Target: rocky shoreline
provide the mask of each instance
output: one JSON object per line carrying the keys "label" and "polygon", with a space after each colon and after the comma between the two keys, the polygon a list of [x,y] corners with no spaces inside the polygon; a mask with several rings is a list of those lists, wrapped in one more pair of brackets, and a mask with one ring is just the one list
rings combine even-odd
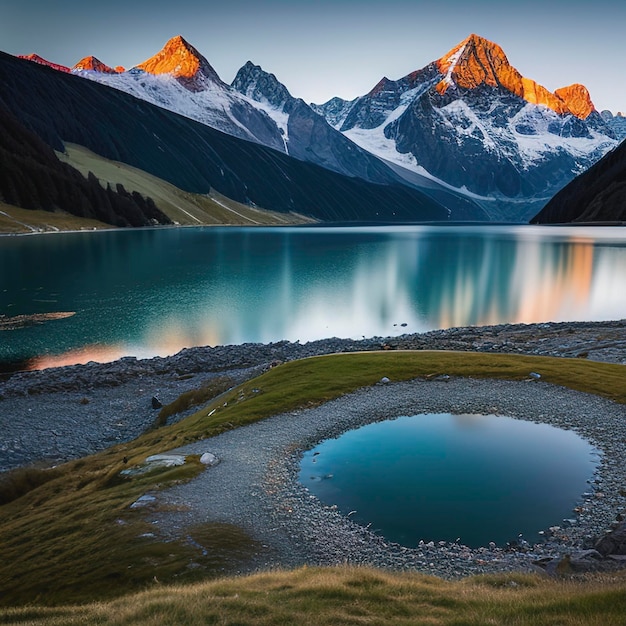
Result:
{"label": "rocky shoreline", "polygon": [[[622,468],[626,465],[626,408],[604,399],[548,385],[542,381],[511,382],[454,379],[377,385],[300,414],[281,415],[194,445],[185,451],[210,451],[223,461],[190,483],[157,494],[156,506],[165,503],[179,513],[150,513],[160,536],[183,534],[187,524],[204,520],[234,523],[244,528],[266,548],[241,571],[312,564],[362,563],[398,569],[416,569],[447,577],[491,571],[536,569],[538,563],[549,569],[560,567],[566,558],[573,569],[605,569],[624,564],[619,558],[609,559],[589,548],[624,515],[626,487]],[[425,412],[487,412],[547,423],[577,431],[604,452],[597,476],[572,516],[544,530],[546,540],[537,544],[524,541],[502,548],[488,546],[475,551],[458,544],[422,544],[415,550],[391,544],[311,497],[295,477],[301,452],[321,440],[367,422]],[[127,358],[111,363],[82,365],[6,375],[0,383],[0,420],[4,435],[0,441],[0,471],[32,463],[54,463],[83,456],[136,437],[155,421],[154,396],[164,404],[218,376],[228,375],[235,385],[256,375],[278,362],[322,354],[367,350],[436,349],[513,353],[584,358],[626,365],[626,320],[590,323],[557,323],[459,328],[396,337],[355,340],[330,339],[303,344],[286,342],[186,349],[171,357],[142,360]]]}
{"label": "rocky shoreline", "polygon": [[[603,554],[596,550],[597,539],[610,533],[616,520],[626,512],[623,468],[626,463],[626,420],[624,407],[607,400],[534,380],[507,381],[452,378],[381,384],[360,390],[316,408],[279,415],[173,451],[179,454],[200,454],[209,451],[221,461],[189,483],[155,494],[150,517],[156,532],[166,537],[185,537],[185,528],[201,522],[221,522],[241,526],[264,547],[260,554],[241,568],[240,572],[307,565],[369,565],[397,570],[417,570],[448,578],[488,572],[554,570],[573,572],[616,569],[624,565],[624,557]],[[508,546],[489,545],[474,550],[459,543],[422,541],[416,549],[394,544],[313,497],[298,480],[299,464],[303,451],[361,425],[405,415],[448,412],[504,415],[573,430],[601,451],[601,460],[586,493],[564,519],[555,520],[534,538],[514,537]]]}
{"label": "rocky shoreline", "polygon": [[305,343],[281,341],[277,343],[188,348],[173,356],[139,360],[130,356],[111,363],[93,363],[17,373],[0,376],[0,418],[3,434],[0,444],[0,472],[34,462],[60,462],[95,452],[114,444],[133,439],[152,425],[156,415],[152,407],[152,398],[156,397],[164,404],[171,402],[184,392],[202,386],[214,377],[229,375],[235,385],[257,375],[275,363],[324,354],[370,350],[453,350],[586,358],[592,360],[626,364],[626,319],[621,321],[526,324],[455,328],[393,337],[356,340],[333,338]]}

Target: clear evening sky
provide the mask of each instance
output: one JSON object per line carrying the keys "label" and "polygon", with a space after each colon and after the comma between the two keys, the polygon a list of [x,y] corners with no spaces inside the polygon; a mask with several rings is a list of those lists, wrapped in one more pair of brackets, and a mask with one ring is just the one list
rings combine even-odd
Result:
{"label": "clear evening sky", "polygon": [[51,61],[70,66],[91,53],[108,65],[131,67],[156,53],[170,37],[180,34],[205,56],[225,82],[231,83],[237,70],[249,59],[276,75],[296,97],[319,104],[336,95],[349,99],[368,92],[382,76],[396,79],[437,59],[472,32],[500,44],[511,62],[520,72],[552,90],[578,81],[586,85],[598,110],[626,111],[626,4],[618,1],[536,0],[513,2],[485,0],[481,2],[397,0],[107,0],[90,2],[83,0],[0,0],[0,50],[13,54],[37,53]]}

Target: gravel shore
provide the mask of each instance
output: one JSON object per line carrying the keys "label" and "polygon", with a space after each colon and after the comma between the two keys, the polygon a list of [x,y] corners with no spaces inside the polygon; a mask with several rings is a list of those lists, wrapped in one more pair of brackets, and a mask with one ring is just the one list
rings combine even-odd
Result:
{"label": "gravel shore", "polygon": [[102,364],[94,363],[0,376],[0,472],[34,462],[55,463],[96,452],[116,443],[132,440],[151,426],[156,416],[150,401],[156,396],[164,405],[171,402],[184,392],[202,386],[212,378],[227,375],[237,384],[257,375],[275,363],[324,354],[370,350],[453,350],[572,357],[626,364],[626,320],[604,322],[546,323],[457,328],[393,337],[356,340],[332,338],[303,344],[284,341],[276,343],[190,348],[170,357],[140,360],[129,358]]}
{"label": "gravel shore", "polygon": [[[176,450],[185,454],[211,452],[222,461],[191,482],[157,494],[157,508],[171,511],[154,515],[152,522],[164,535],[184,535],[184,528],[198,522],[226,522],[243,527],[266,548],[260,557],[247,565],[247,570],[305,565],[365,564],[400,569],[416,569],[448,578],[480,572],[535,569],[533,562],[543,559],[557,559],[566,554],[575,554],[591,546],[594,539],[606,533],[626,505],[624,496],[626,455],[626,408],[604,399],[531,380],[520,382],[450,378],[441,380],[382,384],[366,388],[313,409],[280,415]],[[574,430],[602,452],[598,471],[577,506],[579,512],[572,511],[543,530],[546,540],[532,545],[523,540],[505,548],[488,547],[473,550],[455,543],[425,544],[413,550],[390,542],[355,523],[309,494],[297,478],[301,453],[323,440],[364,424],[407,415],[448,412],[505,415]]]}
{"label": "gravel shore", "polygon": [[[449,379],[375,385],[311,410],[274,416],[268,420],[180,449],[185,453],[210,451],[222,461],[191,482],[157,494],[155,504],[147,509],[159,536],[184,536],[186,526],[201,522],[228,522],[244,528],[265,548],[240,571],[313,564],[368,564],[396,569],[415,569],[446,577],[501,570],[532,570],[538,560],[558,559],[588,548],[625,512],[626,408],[601,398],[552,386],[540,380],[515,381]],[[523,540],[504,548],[485,547],[475,551],[458,544],[425,544],[413,549],[392,544],[319,502],[296,479],[301,453],[322,440],[369,422],[428,412],[496,414],[545,423],[576,431],[602,452],[599,471],[574,511],[544,530],[545,541],[532,545]],[[327,353],[363,350],[444,349],[568,356],[626,364],[626,320],[614,322],[513,325],[454,329],[390,338],[376,338],[359,341],[331,339],[303,344],[289,342],[188,349],[172,357],[143,360],[129,358],[107,364],[92,364],[8,375],[0,384],[0,471],[35,462],[56,462],[82,456],[135,437],[152,424],[157,413],[150,406],[154,395],[164,403],[216,376],[229,375],[235,384],[259,374],[276,362]]]}

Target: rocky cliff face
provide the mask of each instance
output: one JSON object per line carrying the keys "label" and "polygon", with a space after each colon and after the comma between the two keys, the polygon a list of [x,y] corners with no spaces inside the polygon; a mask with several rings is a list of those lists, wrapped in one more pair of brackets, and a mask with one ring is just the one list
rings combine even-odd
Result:
{"label": "rocky cliff face", "polygon": [[626,117],[620,112],[614,115],[611,111],[607,110],[601,111],[601,116],[604,121],[614,133],[619,141],[621,141],[626,138]]}
{"label": "rocky cliff face", "polygon": [[444,95],[450,87],[460,90],[473,90],[483,86],[503,89],[530,103],[545,106],[560,114],[569,112],[565,104],[560,98],[532,80],[524,77],[511,65],[501,47],[473,34],[436,62],[439,73],[444,77],[436,86],[437,93]]}
{"label": "rocky cliff face", "polygon": [[266,72],[259,66],[247,62],[238,72],[232,84],[234,89],[257,103],[282,127],[286,153],[300,160],[309,161],[341,173],[362,178],[369,181],[384,184],[401,182],[399,178],[377,158],[356,145],[328,124],[326,120],[302,100],[293,97],[282,83],[272,74]]}
{"label": "rocky cliff face", "polygon": [[577,117],[584,120],[588,118],[596,110],[586,86],[579,84],[572,85],[555,90],[555,95],[563,101],[569,111]]}
{"label": "rocky cliff face", "polygon": [[231,85],[237,91],[249,98],[260,103],[265,103],[278,110],[283,110],[294,102],[295,99],[284,85],[280,83],[274,74],[266,72],[259,66],[249,61],[240,68]]}

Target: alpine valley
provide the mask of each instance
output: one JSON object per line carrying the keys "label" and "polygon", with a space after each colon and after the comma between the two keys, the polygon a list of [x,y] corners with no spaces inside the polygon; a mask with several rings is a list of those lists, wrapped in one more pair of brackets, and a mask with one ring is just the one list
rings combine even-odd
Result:
{"label": "alpine valley", "polygon": [[[14,129],[33,134],[61,154],[66,151],[66,143],[77,144],[103,157],[144,170],[188,192],[207,194],[212,190],[245,205],[323,221],[500,221],[529,222],[562,187],[618,145],[622,136],[621,117],[596,110],[585,86],[576,84],[551,92],[512,68],[500,46],[473,34],[442,57],[396,81],[383,77],[370,92],[349,102],[336,97],[323,104],[308,104],[292,95],[274,76],[248,60],[228,86],[205,58],[181,36],[173,37],[155,56],[128,70],[110,67],[94,57],[86,57],[69,69],[32,54],[22,59],[0,54],[0,109],[6,109]],[[7,189],[0,188],[7,203]]]}

